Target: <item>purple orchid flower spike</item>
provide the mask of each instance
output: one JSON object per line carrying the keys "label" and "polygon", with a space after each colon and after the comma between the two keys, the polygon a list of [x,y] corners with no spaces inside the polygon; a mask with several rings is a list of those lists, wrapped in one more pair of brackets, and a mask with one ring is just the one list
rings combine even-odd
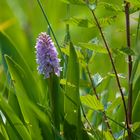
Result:
{"label": "purple orchid flower spike", "polygon": [[44,78],[49,78],[51,73],[53,73],[58,76],[60,76],[60,72],[62,69],[60,66],[59,61],[60,63],[60,59],[58,59],[58,54],[53,42],[52,41],[51,37],[44,32],[41,32],[39,35],[38,39],[37,37],[36,47],[35,45],[36,51],[36,61],[38,65],[38,68],[37,69],[39,73],[44,75]]}

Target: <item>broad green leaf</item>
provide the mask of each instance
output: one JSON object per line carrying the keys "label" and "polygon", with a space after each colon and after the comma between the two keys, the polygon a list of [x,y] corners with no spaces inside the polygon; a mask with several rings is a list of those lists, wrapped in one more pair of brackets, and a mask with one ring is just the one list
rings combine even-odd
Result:
{"label": "broad green leaf", "polygon": [[83,104],[89,108],[93,110],[103,110],[104,108],[102,104],[101,104],[99,100],[96,100],[98,99],[94,96],[90,95],[84,95],[86,96],[82,96],[80,97],[82,104]]}
{"label": "broad green leaf", "polygon": [[102,53],[107,54],[107,52],[106,48],[105,48],[101,45],[99,45],[91,43],[79,43],[80,47],[86,48],[94,51],[98,53]]}
{"label": "broad green leaf", "polygon": [[58,132],[60,131],[60,123],[62,115],[64,115],[63,111],[64,112],[63,108],[64,106],[64,94],[61,92],[59,83],[59,79],[56,75],[52,74],[48,80],[49,98],[50,97],[49,99],[51,111],[51,115],[53,122],[54,125]]}
{"label": "broad green leaf", "polygon": [[72,43],[70,43],[70,55],[68,60],[68,64],[67,77],[66,83],[72,83],[70,84],[75,85],[74,87],[66,84],[66,88],[64,100],[64,111],[65,115],[64,122],[64,137],[68,140],[74,139],[81,140],[81,124],[80,109],[80,105],[79,88],[79,64],[75,50]]}
{"label": "broad green leaf", "polygon": [[92,27],[96,25],[94,25],[92,20],[86,19],[75,17],[71,17],[71,18],[63,20],[65,23],[75,25],[81,27],[91,28]]}
{"label": "broad green leaf", "polygon": [[[32,139],[36,139],[37,138],[38,140],[42,140],[43,139],[41,134],[41,130],[39,125],[39,121],[35,116],[33,112],[30,108],[29,106],[29,102],[28,97],[26,91],[23,86],[24,86],[23,80],[26,80],[22,78],[25,77],[25,73],[21,67],[12,60],[9,56],[5,56],[8,66],[12,79],[16,80],[15,81],[14,84],[16,92],[16,94],[21,111],[25,122],[31,134]],[[50,124],[48,123],[47,129],[48,134],[48,138],[46,139],[52,139],[51,136],[52,136],[50,128],[51,128]],[[34,135],[35,134],[37,135]]]}
{"label": "broad green leaf", "polygon": [[47,116],[44,112],[43,113],[41,109],[40,111],[40,108],[36,105],[30,101],[28,99],[28,104],[27,105],[32,111],[34,115],[34,117],[35,117],[40,121],[39,126],[40,124],[41,131],[43,138],[47,140],[55,138],[54,137],[52,132],[52,128],[50,118],[49,119],[48,114]]}
{"label": "broad green leaf", "polygon": [[17,116],[23,121],[22,115],[18,101],[18,100],[14,92],[13,91],[9,91],[8,99],[8,103],[12,108]]}
{"label": "broad green leaf", "polygon": [[[24,78],[22,72],[20,73],[20,77],[22,80],[24,84],[22,85],[26,87],[25,88],[27,92],[27,94],[30,98],[31,99],[36,102],[41,102],[43,97],[41,90],[40,92],[39,82],[38,84],[34,77],[33,72],[32,74],[31,70],[25,61],[23,57],[19,51],[17,50],[15,46],[12,42],[8,36],[1,32],[0,33],[0,47],[2,54],[4,67],[6,72],[7,72],[7,65],[5,60],[4,55],[8,55],[9,56],[18,64],[23,68],[20,69],[23,69],[25,77],[24,75]],[[35,88],[30,88],[34,85],[37,85],[35,86],[33,87]],[[12,80],[14,80],[13,78]]]}
{"label": "broad green leaf", "polygon": [[17,131],[17,132],[22,139],[31,140],[31,137],[27,129],[21,121],[16,115],[13,110],[6,102],[3,98],[4,97],[0,96],[0,108],[7,119],[15,131]]}

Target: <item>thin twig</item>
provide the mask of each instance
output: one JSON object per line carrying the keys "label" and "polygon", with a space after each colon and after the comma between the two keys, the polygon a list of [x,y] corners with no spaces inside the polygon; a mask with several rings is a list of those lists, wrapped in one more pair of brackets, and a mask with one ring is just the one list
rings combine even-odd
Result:
{"label": "thin twig", "polygon": [[[128,117],[128,121],[127,119],[129,125],[133,124],[132,123],[132,84],[131,80],[132,68],[132,59],[131,55],[128,55],[128,94],[129,92],[128,97],[128,109],[127,113]],[[130,3],[125,1],[124,0],[125,5],[125,9],[126,25],[126,30],[127,46],[129,48],[131,48],[130,39],[130,24],[129,9]],[[131,140],[131,131],[128,131],[128,139]]]}
{"label": "thin twig", "polygon": [[97,99],[99,100],[99,96],[97,95],[96,88],[94,86],[91,75],[87,64],[86,68],[89,78],[91,82],[91,85]]}
{"label": "thin twig", "polygon": [[[107,117],[107,118],[119,126],[125,130],[126,130],[128,129],[124,126],[126,125],[121,124],[108,116]],[[132,134],[139,138],[140,138],[140,135],[136,133],[132,132]]]}
{"label": "thin twig", "polygon": [[102,30],[102,29],[95,14],[93,10],[91,10],[93,16],[95,21],[100,33],[102,38],[105,45],[105,49],[106,48],[111,62],[115,75],[119,90],[121,94],[123,104],[126,118],[127,126],[127,127],[129,131],[129,126],[127,113],[127,109],[124,97],[123,92],[121,88],[120,81],[119,82],[119,77],[118,77],[115,65],[113,61],[112,55],[110,51],[109,47],[107,43],[103,33]]}
{"label": "thin twig", "polygon": [[[98,95],[95,87],[94,86],[91,75],[87,64],[86,69],[88,74],[91,84],[93,90],[97,99],[98,100],[99,100],[99,96]],[[108,128],[110,133],[113,137],[114,139],[113,133],[108,121],[105,111],[103,111],[103,114],[105,122]]]}

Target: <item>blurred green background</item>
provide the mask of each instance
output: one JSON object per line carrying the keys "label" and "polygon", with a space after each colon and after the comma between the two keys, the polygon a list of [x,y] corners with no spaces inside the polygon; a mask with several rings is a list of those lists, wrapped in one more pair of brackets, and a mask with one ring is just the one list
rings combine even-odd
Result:
{"label": "blurred green background", "polygon": [[[16,45],[17,49],[21,51],[23,55],[26,59],[25,59],[30,65],[33,71],[36,71],[35,57],[34,53],[35,49],[34,48],[37,36],[40,32],[48,30],[48,26],[36,0],[25,0],[21,1],[17,0],[0,0],[0,10],[1,8],[0,17],[0,30],[4,30],[6,33],[12,40]],[[42,4],[48,17],[60,45],[63,46],[64,40],[66,33],[66,23],[68,23],[70,27],[70,32],[72,40],[76,46],[81,42],[86,43],[93,39],[103,46],[103,43],[97,28],[96,28],[93,20],[92,15],[86,5],[71,4],[69,5],[65,3],[61,0],[42,0]],[[121,0],[116,1],[106,0],[100,0],[97,5],[97,8],[95,12],[100,22],[107,41],[110,47],[113,51],[114,60],[118,73],[122,73],[127,79],[127,55],[123,53],[118,52],[117,50],[126,46],[125,20],[125,16],[123,12],[123,4]],[[96,73],[99,72],[104,77],[108,72],[112,72],[112,68],[108,58],[108,54],[96,53],[93,59],[89,65],[92,73]],[[131,24],[131,34],[132,48],[136,51],[135,43],[137,22],[138,18],[138,14],[132,5]],[[122,78],[121,78],[122,86],[127,87],[127,80]]]}
{"label": "blurred green background", "polygon": [[[36,39],[39,33],[42,32],[48,31],[48,26],[46,21],[36,0],[0,0],[0,31],[4,31],[11,39],[15,45],[17,49],[23,56],[25,61],[30,67],[34,76],[38,78],[36,67],[37,67],[35,60],[35,47]],[[78,4],[72,0],[41,0],[42,4],[47,15],[51,25],[55,33],[57,39],[61,47],[64,47],[66,32],[66,24],[69,24],[71,38],[74,45],[82,48],[79,43],[87,43],[90,41],[102,47],[102,50],[104,45],[101,37],[93,19],[92,15],[90,11],[85,4]],[[120,74],[120,79],[123,90],[125,95],[129,94],[128,93],[128,63],[127,56],[128,52],[125,52],[124,48],[126,47],[126,37],[125,22],[124,5],[122,0],[113,1],[111,0],[99,0],[96,8],[95,13],[100,23],[107,41],[111,50],[118,74]],[[113,101],[119,96],[118,89],[113,73],[112,67],[107,53],[100,51],[96,48],[92,53],[92,58],[89,62],[89,67],[91,74],[99,73],[104,79],[100,86],[97,87],[98,94],[102,97],[102,101],[104,105],[108,104]],[[139,47],[139,38],[136,44],[136,38],[138,19],[139,14],[138,11],[139,6],[132,2],[130,9],[131,31],[131,47],[135,54],[133,57],[134,61],[140,54]],[[5,89],[5,93],[7,94],[5,88],[5,83],[7,75],[4,71],[1,56],[0,59],[0,90],[2,93]],[[118,119],[118,121],[122,121],[123,119],[122,107],[120,107],[120,114],[118,118],[116,113],[113,117]],[[138,66],[135,77],[134,84],[139,77],[139,73],[140,67]],[[107,114],[111,115],[112,111]],[[137,88],[133,90],[139,91]]]}

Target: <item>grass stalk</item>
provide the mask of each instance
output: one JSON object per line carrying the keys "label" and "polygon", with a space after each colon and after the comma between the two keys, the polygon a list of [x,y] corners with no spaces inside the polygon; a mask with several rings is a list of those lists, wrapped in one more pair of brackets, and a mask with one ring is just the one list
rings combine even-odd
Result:
{"label": "grass stalk", "polygon": [[41,0],[37,0],[39,6],[44,16],[45,20],[46,20],[49,27],[51,31],[55,41],[58,48],[58,50],[60,54],[62,59],[64,60],[64,58],[59,44],[57,40],[56,36],[50,23],[48,18],[47,14],[46,14],[41,2],[39,1]]}

